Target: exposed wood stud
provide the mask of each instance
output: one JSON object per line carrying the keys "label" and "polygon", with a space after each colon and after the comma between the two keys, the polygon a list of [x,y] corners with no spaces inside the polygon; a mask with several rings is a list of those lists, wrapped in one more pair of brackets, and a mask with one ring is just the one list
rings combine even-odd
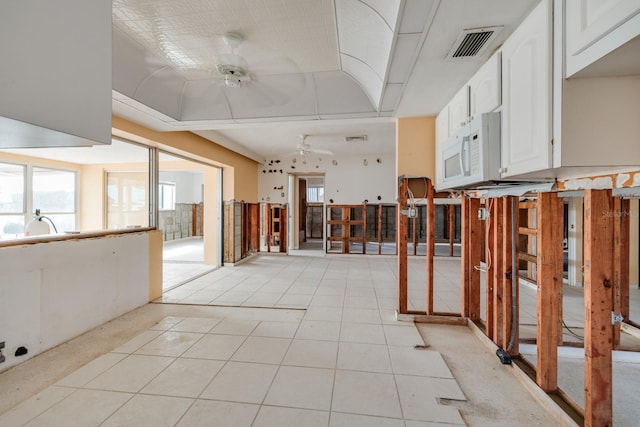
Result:
{"label": "exposed wood stud", "polygon": [[461,313],[462,317],[469,317],[469,288],[471,272],[469,270],[469,228],[469,221],[470,199],[463,196],[461,199],[461,276]]}
{"label": "exposed wood stud", "polygon": [[260,205],[256,203],[250,204],[250,214],[251,232],[250,245],[252,251],[256,252],[260,251],[259,237],[260,230],[259,213],[259,209]]}
{"label": "exposed wood stud", "polygon": [[430,179],[426,179],[427,191],[427,196],[426,207],[427,213],[426,254],[426,285],[427,293],[426,310],[429,315],[433,314],[434,308],[434,266],[435,244],[435,216],[434,189]]}
{"label": "exposed wood stud", "polygon": [[614,228],[613,202],[611,190],[585,190],[584,195],[584,291],[585,313],[585,406],[585,426],[589,427],[612,426],[612,371],[613,327],[611,323],[611,312],[613,307],[611,283],[613,282],[613,261],[611,255],[614,248],[613,228]]}
{"label": "exposed wood stud", "polygon": [[407,291],[408,267],[407,239],[408,225],[407,216],[399,212],[407,209],[408,191],[408,178],[400,178],[398,194],[398,207],[396,212],[397,218],[396,222],[397,226],[396,239],[397,243],[398,283],[398,304],[397,311],[401,314],[407,314],[408,295]]}
{"label": "exposed wood stud", "polygon": [[455,229],[455,205],[451,204],[447,205],[448,215],[448,226],[449,248],[449,256],[452,257],[454,256],[454,251]]}
{"label": "exposed wood stud", "polygon": [[462,246],[463,250],[461,266],[462,284],[462,302],[461,311],[463,316],[468,317],[473,320],[480,320],[480,272],[476,267],[480,265],[481,254],[482,248],[481,244],[482,224],[477,215],[480,207],[480,199],[464,197],[463,200],[463,218],[462,222],[463,238]]}
{"label": "exposed wood stud", "polygon": [[504,347],[503,324],[504,319],[503,312],[503,305],[504,281],[503,277],[507,267],[504,263],[503,236],[510,231],[504,229],[504,217],[503,198],[491,200],[491,210],[493,233],[490,239],[492,242],[492,260],[491,258],[492,284],[493,288],[491,305],[492,309],[493,331],[494,335],[493,340],[496,345],[500,347]]}
{"label": "exposed wood stud", "polygon": [[557,350],[561,321],[563,255],[562,248],[563,226],[563,201],[554,193],[539,193],[537,207],[537,224],[538,232],[536,245],[537,249],[537,282],[538,286],[537,299],[537,383],[545,391],[549,392],[557,390]]}
{"label": "exposed wood stud", "polygon": [[[622,314],[625,320],[628,320],[629,314],[629,249],[630,207],[630,200],[617,197],[614,200],[614,268],[613,309],[615,313]],[[618,348],[620,344],[620,332],[621,324],[617,323],[614,327],[614,347]]]}
{"label": "exposed wood stud", "polygon": [[380,203],[377,207],[377,222],[378,226],[377,231],[378,231],[377,235],[378,247],[378,255],[382,254],[382,231],[383,207]]}
{"label": "exposed wood stud", "polygon": [[[513,343],[509,351],[510,356],[515,356],[519,354],[519,296],[518,273],[517,264],[515,272],[512,265],[513,255],[512,249],[514,244],[516,253],[518,249],[518,245],[517,234],[515,242],[512,238],[512,227],[518,228],[518,215],[519,209],[517,197],[510,196],[502,199],[503,212],[502,259],[502,266],[503,273],[501,278],[503,291],[502,294],[502,316],[503,320],[502,324],[503,348],[507,350],[512,333],[512,329],[515,325],[515,331]],[[515,217],[512,213],[512,203],[515,203]],[[512,298],[515,298],[515,313],[513,306]],[[512,285],[512,281],[515,281],[515,286]]]}

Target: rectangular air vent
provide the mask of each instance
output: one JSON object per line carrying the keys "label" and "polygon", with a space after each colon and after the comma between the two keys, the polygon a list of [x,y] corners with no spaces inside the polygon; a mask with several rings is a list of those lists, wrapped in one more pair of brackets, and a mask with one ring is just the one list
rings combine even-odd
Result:
{"label": "rectangular air vent", "polygon": [[363,142],[367,141],[367,135],[359,135],[355,136],[345,136],[345,142]]}
{"label": "rectangular air vent", "polygon": [[501,26],[462,30],[462,32],[458,37],[452,48],[447,56],[447,59],[460,59],[476,57],[483,53],[493,40],[497,34],[502,28]]}

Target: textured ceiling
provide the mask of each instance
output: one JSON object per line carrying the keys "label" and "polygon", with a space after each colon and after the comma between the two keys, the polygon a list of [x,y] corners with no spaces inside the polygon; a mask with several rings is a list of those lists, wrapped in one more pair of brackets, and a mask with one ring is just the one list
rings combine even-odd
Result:
{"label": "textured ceiling", "polygon": [[[116,114],[161,131],[191,130],[258,160],[290,149],[302,134],[356,134],[368,129],[371,143],[358,149],[392,153],[394,147],[395,117],[435,115],[526,16],[540,0],[155,0],[113,0],[113,110]],[[502,25],[503,30],[481,56],[464,61],[448,61],[445,56],[463,29]],[[238,33],[243,39],[235,52],[246,62],[249,78],[238,87],[228,87],[215,69],[232,52],[221,37],[228,32]],[[316,146],[340,152],[341,148],[321,147],[326,143],[318,139]]]}
{"label": "textured ceiling", "polygon": [[235,0],[113,0],[113,27],[141,45],[151,58],[165,59],[187,79],[207,78],[209,70],[215,69],[221,55],[230,53],[231,49],[223,42],[223,35],[229,32],[238,33],[243,39],[236,52],[247,60],[252,71],[259,75],[298,72],[332,71],[340,68],[336,30],[334,3],[330,0],[298,0],[288,1],[259,0],[250,2]]}

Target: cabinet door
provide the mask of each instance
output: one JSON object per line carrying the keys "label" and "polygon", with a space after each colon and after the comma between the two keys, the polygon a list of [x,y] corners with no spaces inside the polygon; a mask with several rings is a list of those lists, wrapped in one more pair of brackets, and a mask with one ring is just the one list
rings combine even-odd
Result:
{"label": "cabinet door", "polygon": [[606,55],[630,40],[640,35],[640,0],[566,0],[565,23],[566,47],[566,75],[570,76]]}
{"label": "cabinet door", "polygon": [[574,0],[566,2],[566,25],[567,31],[566,35],[567,51],[568,55],[575,55],[594,43],[633,16],[640,13],[640,0]]}
{"label": "cabinet door", "polygon": [[500,51],[491,57],[478,71],[469,81],[470,114],[471,118],[484,113],[492,112],[501,105],[501,70]]}
{"label": "cabinet door", "polygon": [[551,47],[551,14],[550,1],[543,0],[516,30],[503,45],[502,56],[503,105],[502,116],[502,178],[525,173],[543,170],[551,167]]}
{"label": "cabinet door", "polygon": [[464,85],[448,104],[449,126],[449,135],[452,135],[467,122],[469,115],[469,109],[468,86]]}

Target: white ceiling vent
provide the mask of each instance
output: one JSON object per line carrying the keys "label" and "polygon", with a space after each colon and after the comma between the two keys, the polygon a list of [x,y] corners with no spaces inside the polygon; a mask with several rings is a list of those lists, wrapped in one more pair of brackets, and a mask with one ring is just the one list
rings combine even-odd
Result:
{"label": "white ceiling vent", "polygon": [[500,25],[495,27],[487,27],[472,29],[465,29],[458,37],[452,48],[448,54],[446,59],[459,59],[472,58],[481,55],[490,44],[502,28]]}
{"label": "white ceiling vent", "polygon": [[367,135],[359,135],[355,136],[345,136],[344,140],[348,143],[351,142],[363,142],[367,141]]}

